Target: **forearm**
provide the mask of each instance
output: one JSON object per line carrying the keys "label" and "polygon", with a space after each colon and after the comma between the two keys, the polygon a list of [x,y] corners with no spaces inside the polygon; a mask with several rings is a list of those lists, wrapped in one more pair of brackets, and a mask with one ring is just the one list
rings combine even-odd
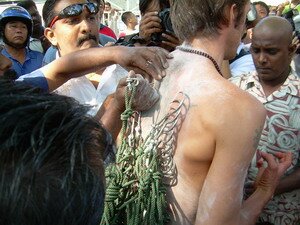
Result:
{"label": "forearm", "polygon": [[118,108],[115,103],[115,101],[113,95],[109,95],[99,110],[96,116],[96,119],[100,120],[104,127],[111,133],[112,137],[116,140],[122,126],[122,122],[120,118],[120,116],[123,111],[123,110]]}
{"label": "forearm", "polygon": [[267,193],[264,191],[258,188],[248,199],[243,202],[242,208],[240,212],[240,225],[254,225],[256,222],[258,218],[264,207],[272,197],[272,193]]}
{"label": "forearm", "polygon": [[280,180],[280,181],[275,191],[275,195],[276,195],[292,191],[298,189],[300,189],[300,168],[297,168],[294,172]]}
{"label": "forearm", "polygon": [[117,62],[118,52],[122,47],[113,47],[93,48],[85,50],[75,52],[62,57],[56,60],[42,68],[42,72],[43,72],[48,82],[49,90],[51,92],[64,83],[69,79],[81,76],[90,72],[94,72],[98,69],[106,67]]}

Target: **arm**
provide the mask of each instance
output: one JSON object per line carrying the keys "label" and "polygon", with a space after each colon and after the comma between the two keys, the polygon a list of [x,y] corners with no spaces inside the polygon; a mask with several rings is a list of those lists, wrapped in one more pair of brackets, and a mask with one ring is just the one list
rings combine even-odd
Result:
{"label": "arm", "polygon": [[[291,152],[285,153],[278,152],[274,155],[262,152],[261,153],[262,159],[258,162],[259,170],[255,184],[255,190],[253,194],[243,203],[243,207],[241,213],[241,224],[246,225],[250,225],[255,223],[260,214],[264,207],[272,197],[279,182],[280,178],[291,164],[292,160],[292,156]],[[266,161],[268,165],[265,169],[263,166],[262,158]]]}
{"label": "arm", "polygon": [[[211,123],[209,129],[215,135],[216,144],[214,156],[206,178],[199,198],[198,209],[195,225],[204,225],[208,224],[221,225],[228,225],[237,224],[242,225],[241,221],[241,217],[243,205],[243,189],[248,167],[256,149],[265,118],[265,111],[262,105],[254,99],[245,94],[237,93],[236,100],[232,98],[226,103],[219,102],[222,110],[217,110],[212,115]],[[256,206],[262,204],[263,199],[270,199],[261,195],[262,200],[252,203],[253,209],[256,210]]]}
{"label": "arm", "polygon": [[49,88],[49,91],[53,91],[68,80],[75,77],[81,76],[85,74],[110,65],[113,64],[119,64],[127,69],[132,70],[147,77],[152,77],[156,79],[161,79],[165,74],[164,69],[168,67],[167,60],[170,57],[166,51],[160,48],[139,47],[133,48],[117,46],[113,47],[93,48],[75,52],[60,58],[41,68],[41,69],[47,80]]}

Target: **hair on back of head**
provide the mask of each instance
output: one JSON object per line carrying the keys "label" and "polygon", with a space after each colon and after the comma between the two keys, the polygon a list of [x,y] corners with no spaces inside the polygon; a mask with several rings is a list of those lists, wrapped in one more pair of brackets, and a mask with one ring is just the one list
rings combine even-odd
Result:
{"label": "hair on back of head", "polygon": [[218,31],[221,27],[221,25],[227,25],[229,21],[226,15],[226,10],[233,5],[235,5],[238,13],[236,19],[238,24],[245,13],[245,7],[249,0],[176,0],[172,2],[171,13],[171,18],[173,27],[176,34],[179,39],[184,40],[188,40],[192,39],[196,35],[200,33],[204,37],[210,37],[216,35],[218,35]]}
{"label": "hair on back of head", "polygon": [[129,21],[129,20],[133,14],[131,11],[127,11],[123,13],[121,17],[121,19],[123,22],[123,23],[127,25]]}
{"label": "hair on back of head", "polygon": [[[139,3],[139,8],[141,15],[144,15],[146,12],[149,6],[152,2],[152,1],[156,1],[154,0],[140,0]],[[170,8],[170,4],[169,0],[159,0],[160,7],[161,9]]]}
{"label": "hair on back of head", "polygon": [[262,1],[255,1],[257,2],[253,2],[251,3],[255,6],[256,5],[260,5],[266,9],[267,13],[268,16],[270,12],[269,6],[264,2]]}
{"label": "hair on back of head", "polygon": [[26,225],[61,225],[65,224],[72,225],[86,224],[91,225],[98,225],[102,216],[104,197],[104,181],[103,155],[107,147],[107,133],[97,121],[90,117],[86,116],[87,108],[70,98],[53,94],[42,93],[40,89],[32,88],[0,78],[0,133],[0,149],[0,224],[11,225],[21,224]]}

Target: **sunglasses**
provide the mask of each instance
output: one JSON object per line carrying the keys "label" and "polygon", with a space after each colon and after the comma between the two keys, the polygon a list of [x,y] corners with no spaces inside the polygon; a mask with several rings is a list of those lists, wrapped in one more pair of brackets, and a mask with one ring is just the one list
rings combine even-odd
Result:
{"label": "sunglasses", "polygon": [[74,4],[67,7],[62,10],[58,15],[54,17],[50,23],[49,27],[52,28],[52,27],[55,23],[57,21],[61,19],[80,15],[84,9],[84,7],[92,14],[97,14],[99,10],[98,5],[93,3],[84,3],[82,4]]}

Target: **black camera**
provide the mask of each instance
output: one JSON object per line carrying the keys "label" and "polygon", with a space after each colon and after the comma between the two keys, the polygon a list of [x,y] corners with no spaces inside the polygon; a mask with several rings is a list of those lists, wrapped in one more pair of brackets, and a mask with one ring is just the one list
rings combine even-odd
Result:
{"label": "black camera", "polygon": [[163,33],[173,34],[174,36],[174,31],[173,29],[171,20],[170,15],[170,8],[166,8],[161,11],[160,11],[158,15],[161,20],[161,24],[163,31],[164,32],[156,33],[152,34],[151,39],[153,42],[158,43],[162,42],[163,39],[162,34]]}

